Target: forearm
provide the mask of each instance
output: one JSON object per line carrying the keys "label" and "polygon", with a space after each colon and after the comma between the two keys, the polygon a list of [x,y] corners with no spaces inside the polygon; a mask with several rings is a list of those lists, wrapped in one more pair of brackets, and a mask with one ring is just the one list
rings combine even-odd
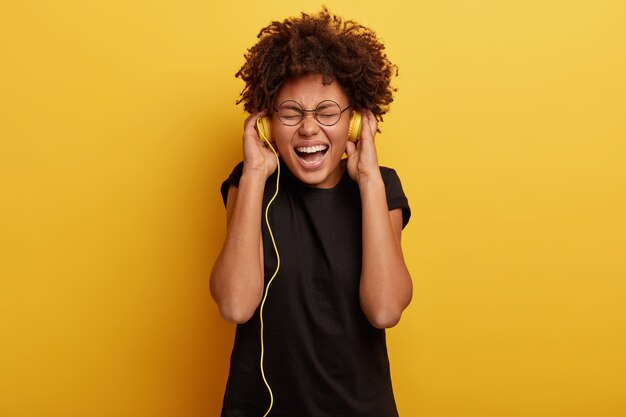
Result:
{"label": "forearm", "polygon": [[403,257],[400,240],[401,228],[401,212],[396,212],[393,217],[394,225],[387,206],[384,183],[380,176],[374,176],[359,183],[362,203],[362,234],[363,244],[362,269],[360,287],[360,297],[361,307],[371,323],[376,327],[381,328],[392,327],[399,321],[403,311],[408,305],[412,296],[412,285],[411,278]]}
{"label": "forearm", "polygon": [[223,248],[216,261],[211,274],[211,293],[219,307],[221,315],[227,320],[239,323],[245,322],[251,317],[258,305],[262,296],[264,279],[263,274],[261,227],[262,200],[265,181],[261,176],[248,174],[244,171],[239,183],[233,208],[229,215],[227,232]]}

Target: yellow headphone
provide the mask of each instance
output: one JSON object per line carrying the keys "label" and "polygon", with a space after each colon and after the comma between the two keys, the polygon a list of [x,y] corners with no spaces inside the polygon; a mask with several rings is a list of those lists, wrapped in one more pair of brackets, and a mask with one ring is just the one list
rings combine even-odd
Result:
{"label": "yellow headphone", "polygon": [[[359,111],[353,111],[352,114],[349,125],[348,138],[350,141],[355,142],[360,138],[361,127],[362,123],[362,117]],[[271,137],[271,121],[269,117],[266,116],[261,118],[257,119],[257,130],[258,130],[262,140],[270,141]]]}

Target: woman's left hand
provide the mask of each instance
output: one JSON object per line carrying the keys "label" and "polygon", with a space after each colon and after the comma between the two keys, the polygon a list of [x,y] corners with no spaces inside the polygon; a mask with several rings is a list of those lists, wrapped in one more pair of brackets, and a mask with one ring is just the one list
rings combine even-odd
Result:
{"label": "woman's left hand", "polygon": [[359,184],[363,181],[374,176],[380,176],[380,172],[374,138],[377,131],[377,120],[371,110],[362,112],[362,127],[360,137],[356,144],[349,140],[346,145],[346,152],[348,156],[347,163],[348,172],[351,178]]}

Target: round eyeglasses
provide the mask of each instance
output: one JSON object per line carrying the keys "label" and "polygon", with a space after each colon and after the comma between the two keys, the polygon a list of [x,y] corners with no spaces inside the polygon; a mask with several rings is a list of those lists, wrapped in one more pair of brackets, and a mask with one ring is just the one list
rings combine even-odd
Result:
{"label": "round eyeglasses", "polygon": [[298,125],[304,118],[306,113],[312,113],[316,121],[325,126],[333,126],[340,120],[342,113],[350,107],[350,105],[342,110],[339,104],[331,100],[325,100],[319,103],[316,108],[311,110],[303,109],[301,105],[294,100],[286,100],[277,107],[273,107],[283,125],[292,126]]}

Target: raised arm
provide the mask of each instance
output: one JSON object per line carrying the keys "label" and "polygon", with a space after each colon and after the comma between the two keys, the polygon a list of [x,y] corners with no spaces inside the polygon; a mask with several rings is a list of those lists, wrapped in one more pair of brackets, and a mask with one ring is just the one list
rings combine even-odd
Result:
{"label": "raised arm", "polygon": [[261,231],[262,199],[266,180],[276,169],[277,164],[274,154],[261,143],[254,126],[258,113],[247,118],[244,125],[243,145],[244,161],[243,171],[238,187],[230,186],[227,199],[227,233],[222,249],[212,269],[210,280],[210,290],[223,318],[231,322],[242,323],[250,319],[258,306],[262,297],[264,281],[263,248]]}
{"label": "raised arm", "polygon": [[401,244],[402,222],[402,214],[401,209],[388,210],[384,183],[379,169],[374,142],[374,135],[376,131],[376,119],[370,111],[363,115],[363,129],[358,144],[348,143],[347,148],[349,174],[359,184],[362,206],[362,238],[363,242],[362,267],[360,286],[360,299],[361,307],[371,324],[378,328],[391,328],[398,323],[404,310],[412,299],[412,281],[404,260]]}

